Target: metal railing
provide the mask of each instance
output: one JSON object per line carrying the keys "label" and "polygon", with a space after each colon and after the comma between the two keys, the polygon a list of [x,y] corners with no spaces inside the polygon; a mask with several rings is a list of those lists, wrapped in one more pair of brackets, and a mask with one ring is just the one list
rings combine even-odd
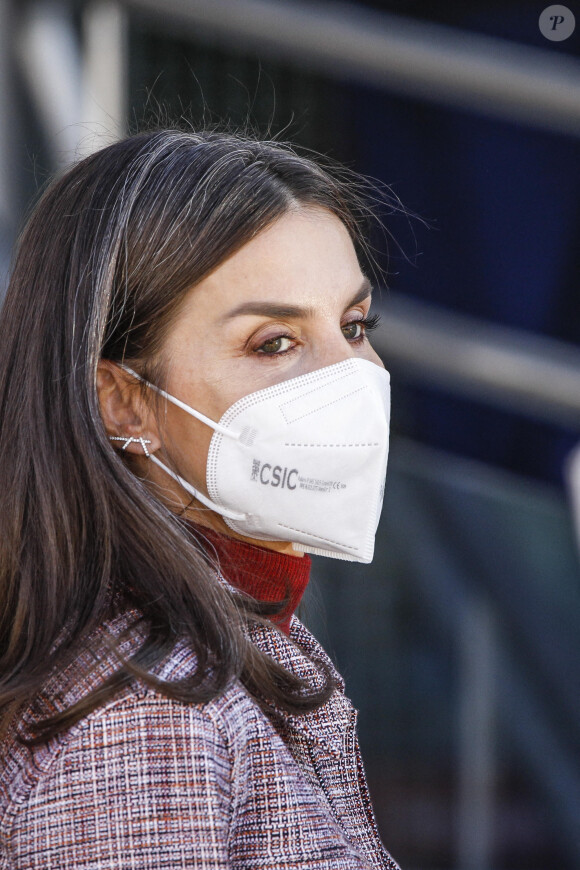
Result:
{"label": "metal railing", "polygon": [[552,423],[580,428],[580,347],[452,312],[384,290],[376,308],[383,313],[380,325],[373,334],[372,344],[389,367],[397,367],[408,378],[416,378],[439,385],[450,391],[474,397],[494,405],[521,412]]}
{"label": "metal railing", "polygon": [[[494,798],[493,768],[495,761],[494,720],[511,736],[521,758],[534,774],[546,800],[557,809],[560,832],[576,862],[580,860],[580,841],[577,836],[580,805],[580,774],[569,745],[565,744],[554,722],[571,721],[552,716],[554,710],[542,704],[541,691],[535,683],[535,672],[526,672],[506,643],[505,624],[501,630],[502,619],[512,625],[512,611],[522,610],[516,600],[509,607],[507,597],[499,594],[498,586],[506,582],[507,570],[499,571],[498,583],[465,582],[466,564],[481,582],[487,569],[479,564],[476,548],[467,553],[446,544],[466,531],[455,527],[451,515],[437,515],[425,500],[424,490],[408,484],[430,475],[432,487],[437,475],[446,480],[447,489],[451,489],[458,473],[452,471],[453,459],[442,465],[429,455],[429,450],[400,440],[395,455],[395,475],[389,480],[396,493],[389,494],[397,509],[397,533],[389,539],[389,559],[405,559],[419,598],[443,632],[453,637],[458,658],[461,701],[458,726],[459,742],[458,770],[459,780],[457,866],[465,870],[483,870],[491,866],[492,842],[491,811]],[[569,692],[568,675],[564,671],[553,675],[559,704]],[[528,641],[532,640],[536,626],[549,627],[549,619],[537,610],[529,622]],[[580,722],[577,703],[571,727],[577,732]]]}
{"label": "metal railing", "polygon": [[[349,79],[405,94],[564,133],[580,135],[580,63],[573,58],[555,54],[553,50],[528,47],[506,40],[422,21],[417,21],[351,4],[260,0],[153,0],[123,0],[128,9],[154,16],[159,25],[165,29],[178,27],[180,35],[189,32],[193,38],[217,41],[235,50],[255,50],[262,56],[290,62],[334,78]],[[527,14],[536,18],[538,13],[532,9]]]}
{"label": "metal railing", "polygon": [[[149,16],[160,28],[224,43],[237,51],[250,49],[342,79],[352,78],[389,89],[559,131],[580,135],[580,62],[547,49],[536,49],[435,24],[415,21],[343,3],[330,4],[248,0],[93,0],[82,7],[82,40],[78,39],[68,4],[54,0],[37,0],[20,19],[16,41],[18,59],[52,148],[54,164],[58,167],[122,134],[126,121],[126,13]],[[580,360],[579,351],[562,343],[452,315],[392,295],[377,343],[388,361],[404,364],[406,371],[485,400],[568,425],[580,424],[580,396],[577,388]],[[14,211],[7,168],[11,147],[8,125],[3,125],[0,140],[0,205],[10,200],[11,206],[1,210],[10,216]],[[8,14],[8,0],[0,0],[0,19]],[[1,105],[10,103],[5,90],[0,93]],[[107,62],[98,48],[107,45]]]}

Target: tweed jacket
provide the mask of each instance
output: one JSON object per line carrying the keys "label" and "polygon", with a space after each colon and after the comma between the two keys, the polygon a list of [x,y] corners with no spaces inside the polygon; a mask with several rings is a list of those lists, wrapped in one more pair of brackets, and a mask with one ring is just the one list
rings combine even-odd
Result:
{"label": "tweed jacket", "polygon": [[[136,680],[113,698],[46,744],[29,748],[10,738],[4,741],[0,771],[0,870],[55,868],[62,870],[177,870],[184,867],[199,870],[257,870],[261,868],[307,870],[398,870],[380,841],[369,798],[356,733],[356,712],[344,694],[344,685],[338,676],[339,687],[324,706],[310,713],[271,722],[237,680],[219,697],[203,705],[177,702]],[[288,637],[272,626],[252,628],[252,642],[289,669],[316,683],[322,678],[311,658],[331,663],[321,647],[295,616]],[[57,676],[50,687],[51,709],[61,709],[108,675],[112,663],[102,659],[80,688],[74,670],[90,661],[86,655]],[[158,672],[162,678],[176,680],[195,668],[195,655],[185,644],[177,646]],[[116,631],[111,622],[102,631]]]}

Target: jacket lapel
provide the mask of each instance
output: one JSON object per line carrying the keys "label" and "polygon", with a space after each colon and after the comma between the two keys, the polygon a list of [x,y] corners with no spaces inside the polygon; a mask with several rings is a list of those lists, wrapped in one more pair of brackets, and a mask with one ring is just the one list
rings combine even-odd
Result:
{"label": "jacket lapel", "polygon": [[323,686],[323,678],[316,662],[323,662],[333,674],[337,687],[328,701],[318,709],[301,714],[290,714],[280,711],[287,732],[284,736],[288,744],[305,741],[319,752],[338,758],[342,757],[346,741],[355,728],[357,712],[344,694],[344,683],[331,661],[320,645],[297,618],[293,616],[289,637],[269,625],[253,626],[250,632],[251,639],[262,651],[273,658],[289,671],[304,679],[315,689]]}

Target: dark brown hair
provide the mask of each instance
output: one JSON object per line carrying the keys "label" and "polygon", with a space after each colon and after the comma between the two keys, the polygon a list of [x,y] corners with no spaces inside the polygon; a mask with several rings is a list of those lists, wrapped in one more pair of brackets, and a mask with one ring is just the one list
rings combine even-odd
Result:
{"label": "dark brown hair", "polygon": [[[345,223],[359,251],[364,249],[364,225],[369,213],[356,180],[348,171],[332,171],[287,145],[219,131],[193,132],[166,130],[140,134],[106,148],[78,163],[45,191],[20,240],[11,280],[0,316],[0,691],[1,727],[38,692],[52,670],[60,668],[102,620],[130,605],[142,613],[146,638],[136,655],[120,667],[104,688],[43,723],[39,733],[44,740],[112,696],[133,675],[158,686],[167,695],[189,701],[206,701],[222,691],[236,675],[259,702],[298,712],[322,704],[334,686],[328,674],[323,688],[314,692],[247,641],[241,623],[260,619],[247,602],[238,602],[218,579],[183,522],[161,503],[110,445],[100,416],[96,386],[97,363],[101,357],[128,364],[153,383],[163,386],[164,371],[151,365],[185,293],[295,203],[315,204],[331,210]],[[181,683],[160,683],[150,672],[180,638],[189,640],[197,656],[197,671]]]}

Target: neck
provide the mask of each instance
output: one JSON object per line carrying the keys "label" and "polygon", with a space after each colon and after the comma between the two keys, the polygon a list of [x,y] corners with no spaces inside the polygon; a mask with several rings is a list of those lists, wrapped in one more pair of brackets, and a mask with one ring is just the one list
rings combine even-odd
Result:
{"label": "neck", "polygon": [[283,541],[268,541],[256,539],[241,535],[229,528],[222,517],[213,512],[205,512],[198,510],[186,512],[184,516],[191,525],[204,530],[208,530],[234,540],[240,541],[250,545],[270,550],[296,558],[302,558],[305,553],[295,550],[291,542]]}
{"label": "neck", "polygon": [[189,522],[208,555],[217,561],[219,571],[226,581],[259,602],[278,606],[270,619],[288,634],[292,616],[302,598],[309,580],[311,561],[310,557],[302,553],[292,555],[263,545],[270,542],[254,542],[248,539],[224,534],[208,526],[203,526]]}

